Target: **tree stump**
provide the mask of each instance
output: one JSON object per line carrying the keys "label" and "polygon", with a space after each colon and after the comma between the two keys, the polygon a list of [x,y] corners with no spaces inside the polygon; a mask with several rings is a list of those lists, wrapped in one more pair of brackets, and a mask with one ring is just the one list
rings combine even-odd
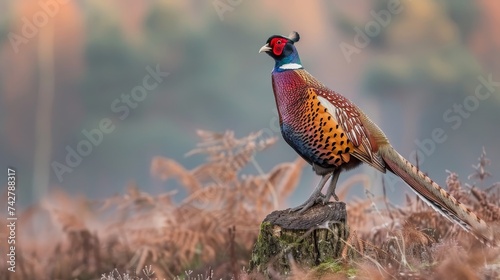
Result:
{"label": "tree stump", "polygon": [[259,236],[253,250],[250,262],[250,272],[263,273],[268,276],[277,274],[284,275],[290,273],[291,261],[302,267],[314,267],[326,262],[331,262],[340,257],[346,240],[348,236],[348,228],[346,224],[347,215],[345,202],[330,202],[325,205],[318,203],[303,213],[291,212],[287,209],[273,212],[267,216],[261,224]]}

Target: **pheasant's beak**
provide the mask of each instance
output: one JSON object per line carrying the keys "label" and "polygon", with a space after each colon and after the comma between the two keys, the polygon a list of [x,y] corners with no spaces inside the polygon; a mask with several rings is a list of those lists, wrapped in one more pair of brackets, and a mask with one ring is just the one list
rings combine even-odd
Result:
{"label": "pheasant's beak", "polygon": [[260,48],[259,53],[271,51],[269,50],[272,50],[271,46],[270,48],[268,44],[266,44]]}

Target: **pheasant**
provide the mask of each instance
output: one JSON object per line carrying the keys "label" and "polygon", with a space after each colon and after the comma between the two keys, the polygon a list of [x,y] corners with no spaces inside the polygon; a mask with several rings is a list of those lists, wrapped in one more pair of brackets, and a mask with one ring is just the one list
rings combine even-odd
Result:
{"label": "pheasant", "polygon": [[[280,127],[283,138],[296,152],[312,166],[313,171],[322,178],[309,198],[301,205],[290,210],[303,212],[319,201],[325,203],[332,197],[338,201],[335,190],[339,175],[342,171],[351,169],[365,163],[384,173],[388,170],[403,179],[419,197],[446,218],[470,232],[483,242],[489,244],[493,244],[493,232],[485,222],[402,156],[392,147],[383,131],[363,113],[358,107],[345,97],[325,86],[304,69],[294,44],[301,38],[297,32],[292,32],[288,37],[277,35],[271,36],[259,51],[266,53],[274,59],[275,65],[272,74],[272,85],[279,116]],[[324,196],[321,191],[330,178],[330,182]]]}

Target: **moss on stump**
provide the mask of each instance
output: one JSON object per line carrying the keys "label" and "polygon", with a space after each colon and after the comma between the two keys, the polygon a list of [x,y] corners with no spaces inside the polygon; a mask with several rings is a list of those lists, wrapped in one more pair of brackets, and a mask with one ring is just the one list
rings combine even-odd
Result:
{"label": "moss on stump", "polygon": [[348,229],[346,223],[347,216],[345,202],[330,202],[324,205],[320,203],[313,206],[304,213],[291,212],[287,209],[273,212],[266,217],[262,223],[258,239],[254,247],[250,263],[250,272],[264,273],[266,275],[285,275],[289,273],[291,261],[302,267],[314,267],[326,262],[331,262],[340,257],[344,246],[344,242],[348,236]]}

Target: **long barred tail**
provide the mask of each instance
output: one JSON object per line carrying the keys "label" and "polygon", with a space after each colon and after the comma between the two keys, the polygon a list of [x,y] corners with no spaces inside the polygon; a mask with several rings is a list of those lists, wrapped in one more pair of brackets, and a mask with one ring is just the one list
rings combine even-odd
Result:
{"label": "long barred tail", "polygon": [[458,201],[446,191],[402,156],[389,144],[379,146],[379,152],[387,165],[388,169],[400,177],[429,205],[449,220],[459,225],[467,231],[471,232],[481,241],[489,245],[494,245],[493,234],[492,229],[487,225],[485,221],[480,218],[474,213],[469,210],[466,206]]}

